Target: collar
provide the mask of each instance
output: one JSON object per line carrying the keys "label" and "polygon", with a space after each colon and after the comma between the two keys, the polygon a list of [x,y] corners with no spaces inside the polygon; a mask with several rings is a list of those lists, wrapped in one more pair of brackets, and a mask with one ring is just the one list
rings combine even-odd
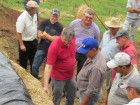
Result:
{"label": "collar", "polygon": [[101,55],[99,54],[101,54],[99,50],[98,52],[94,58],[92,59],[88,58],[86,62],[85,61],[85,66],[87,64],[96,62]]}
{"label": "collar", "polygon": [[120,77],[120,78],[125,79],[129,78],[130,75],[131,77],[131,75],[134,71],[136,69],[132,64],[133,68],[132,66],[132,71],[130,73],[125,76]]}

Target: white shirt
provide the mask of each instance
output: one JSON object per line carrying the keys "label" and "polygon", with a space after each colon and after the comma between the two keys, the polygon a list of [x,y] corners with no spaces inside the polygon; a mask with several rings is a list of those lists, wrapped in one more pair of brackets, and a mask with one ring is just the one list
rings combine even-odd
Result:
{"label": "white shirt", "polygon": [[17,32],[22,34],[22,40],[25,41],[33,41],[37,36],[37,15],[35,14],[32,19],[32,17],[31,17],[27,11],[24,11],[18,18],[16,24],[16,30]]}
{"label": "white shirt", "polygon": [[140,105],[140,98],[136,98],[132,100],[127,104],[123,104],[126,105]]}

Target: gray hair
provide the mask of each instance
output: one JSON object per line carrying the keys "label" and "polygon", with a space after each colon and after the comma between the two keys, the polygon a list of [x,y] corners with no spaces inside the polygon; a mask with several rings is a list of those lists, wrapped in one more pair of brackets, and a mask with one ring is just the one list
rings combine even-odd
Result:
{"label": "gray hair", "polygon": [[71,27],[65,27],[62,32],[62,36],[65,36],[66,38],[70,38],[75,36],[75,32],[73,28]]}
{"label": "gray hair", "polygon": [[93,9],[89,8],[87,8],[84,13],[86,13],[90,15],[95,15],[95,11],[94,13]]}

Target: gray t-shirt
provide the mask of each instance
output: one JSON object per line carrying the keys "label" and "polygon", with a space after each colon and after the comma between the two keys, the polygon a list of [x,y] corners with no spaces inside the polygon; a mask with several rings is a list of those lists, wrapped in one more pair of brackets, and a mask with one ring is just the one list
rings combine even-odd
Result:
{"label": "gray t-shirt", "polygon": [[127,104],[129,101],[127,97],[126,89],[124,88],[125,89],[120,88],[120,85],[122,85],[128,82],[129,79],[136,75],[140,75],[139,74],[138,70],[134,67],[132,71],[127,75],[125,76],[121,76],[121,74],[119,73],[117,73],[114,79],[110,92],[108,98],[108,105],[118,105]]}

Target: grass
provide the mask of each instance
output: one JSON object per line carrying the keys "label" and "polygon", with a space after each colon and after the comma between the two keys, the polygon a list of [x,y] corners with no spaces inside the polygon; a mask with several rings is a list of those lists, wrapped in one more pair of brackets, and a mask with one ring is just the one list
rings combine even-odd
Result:
{"label": "grass", "polygon": [[[87,2],[94,10],[100,19],[103,23],[108,20],[113,16],[120,18],[122,23],[124,22],[126,15],[126,6],[127,0],[85,0],[87,1],[81,0],[40,0],[45,2],[41,2],[40,7],[40,12],[39,16],[45,18],[49,18],[50,12],[53,8],[57,8],[60,9],[61,13],[60,21],[64,26],[68,26],[71,21],[74,20],[77,12],[78,7],[84,4],[86,5],[86,3]],[[23,0],[0,0],[0,2],[6,6],[7,6],[14,9],[23,11],[24,10],[23,5]],[[99,20],[96,18],[95,17],[95,22],[99,27],[101,31],[101,33],[102,35],[105,31],[106,30]],[[139,37],[140,32],[140,28],[139,27],[135,34],[135,40],[140,40],[140,35]]]}

